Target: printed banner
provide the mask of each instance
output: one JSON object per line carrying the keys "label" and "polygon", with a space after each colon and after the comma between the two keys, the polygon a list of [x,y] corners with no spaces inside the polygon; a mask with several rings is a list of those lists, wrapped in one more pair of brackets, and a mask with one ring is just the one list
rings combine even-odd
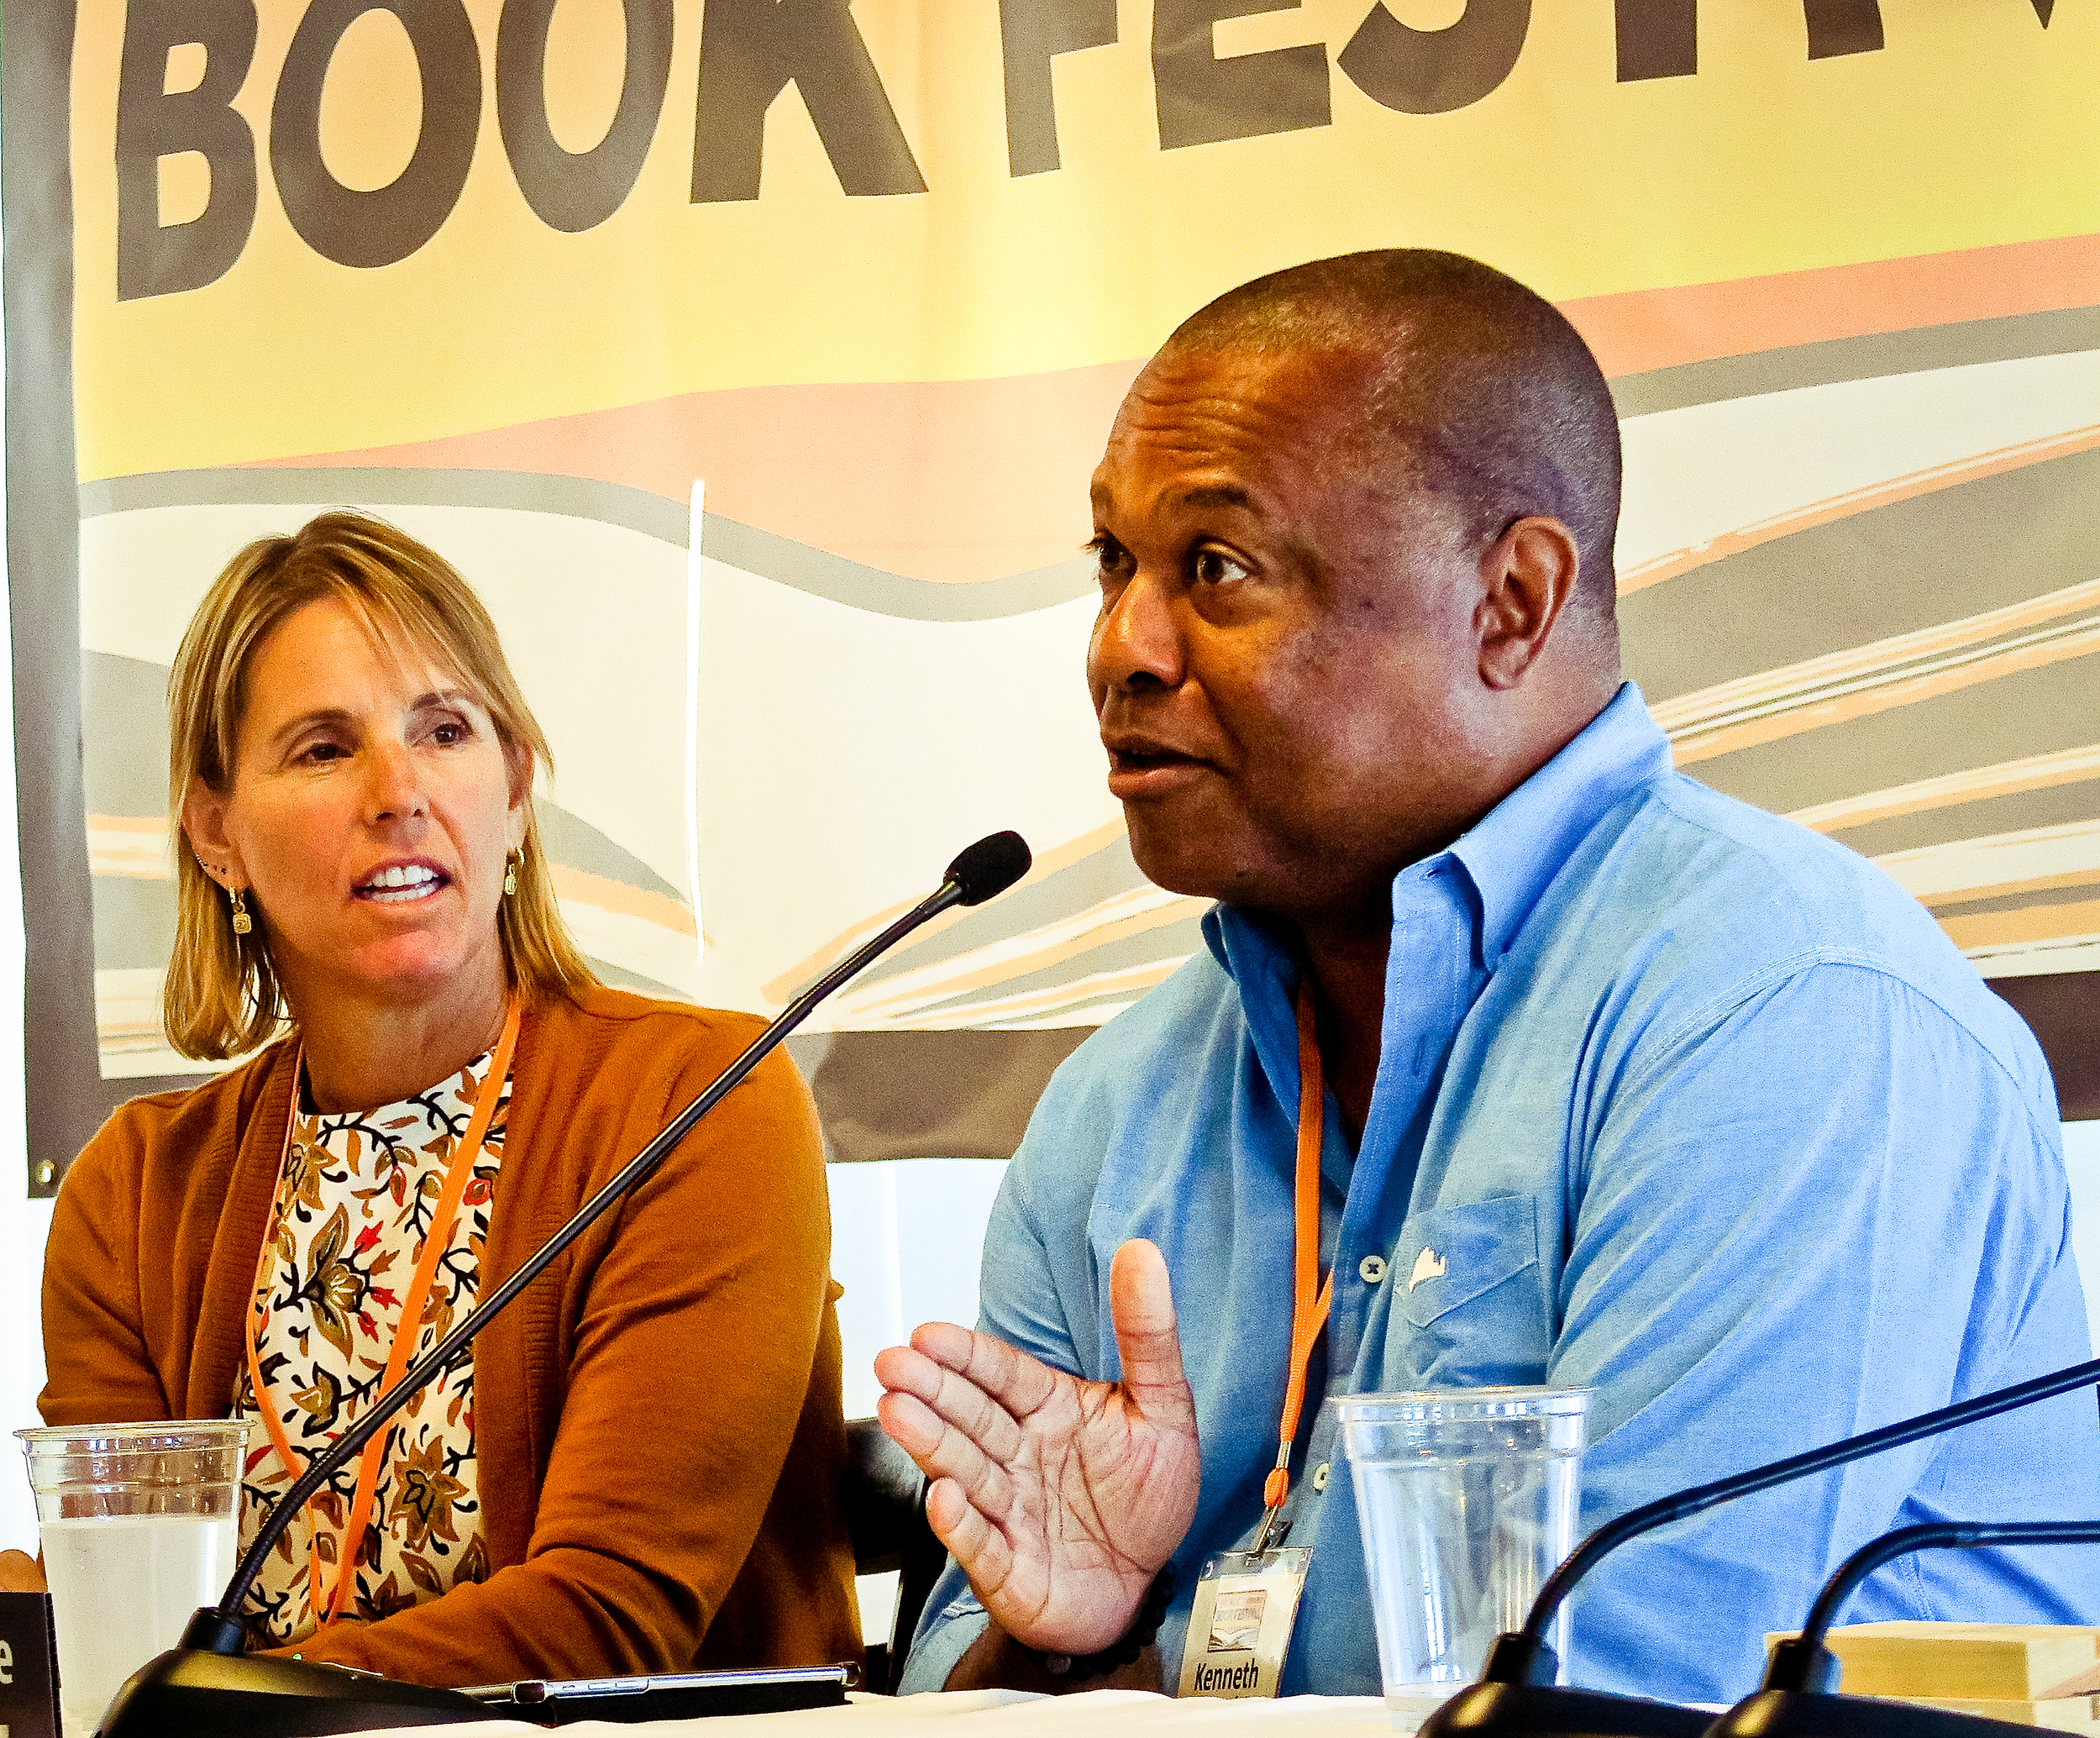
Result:
{"label": "printed banner", "polygon": [[1363,246],[1446,246],[1509,270],[1567,309],[1612,377],[1628,449],[1620,603],[1629,666],[1692,774],[1851,844],[1906,885],[2043,1035],[2069,1115],[2100,1105],[2100,13],[2041,0],[1699,6],[1696,1],[1242,0],[195,0],[10,6],[4,35],[10,549],[29,963],[32,1181],[45,1189],[115,1101],[194,1072],[165,1048],[155,1009],[173,921],[162,690],[176,639],[205,585],[241,543],[343,502],[381,512],[448,554],[487,597],[556,753],[541,794],[564,910],[605,976],[654,992],[765,1012],[931,883],[956,848],[1002,826],[1028,835],[1038,864],[1014,895],[931,927],[822,1012],[801,1044],[837,1157],[1005,1154],[1055,1062],[1195,949],[1201,907],[1138,874],[1105,785],[1080,669],[1094,607],[1085,486],[1121,391],[1174,323],[1260,270]]}

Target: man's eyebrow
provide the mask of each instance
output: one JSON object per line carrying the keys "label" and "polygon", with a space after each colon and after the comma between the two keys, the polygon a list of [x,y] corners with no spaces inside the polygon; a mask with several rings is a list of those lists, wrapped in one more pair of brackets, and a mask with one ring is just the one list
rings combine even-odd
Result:
{"label": "man's eyebrow", "polygon": [[[1253,496],[1246,487],[1236,484],[1208,484],[1173,491],[1163,498],[1175,507],[1201,509],[1219,508],[1236,508],[1252,512],[1257,510]],[[1097,510],[1113,510],[1115,496],[1110,486],[1097,481],[1091,489],[1090,498]]]}
{"label": "man's eyebrow", "polygon": [[1235,507],[1252,510],[1253,504],[1252,497],[1246,489],[1237,485],[1210,485],[1189,489],[1178,494],[1175,498],[1180,505],[1196,507]]}

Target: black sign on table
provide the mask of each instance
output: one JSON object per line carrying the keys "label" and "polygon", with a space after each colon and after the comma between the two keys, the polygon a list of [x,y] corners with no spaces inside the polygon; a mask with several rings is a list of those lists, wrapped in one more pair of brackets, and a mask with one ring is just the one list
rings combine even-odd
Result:
{"label": "black sign on table", "polygon": [[0,1738],[61,1738],[50,1598],[45,1594],[0,1592]]}

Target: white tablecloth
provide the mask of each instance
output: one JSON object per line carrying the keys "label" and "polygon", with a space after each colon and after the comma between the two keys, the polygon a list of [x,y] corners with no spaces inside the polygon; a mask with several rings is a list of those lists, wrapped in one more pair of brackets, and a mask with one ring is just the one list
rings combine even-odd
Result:
{"label": "white tablecloth", "polygon": [[[1395,1738],[1381,1699],[1303,1696],[1276,1699],[1173,1699],[1141,1691],[1103,1690],[1054,1698],[995,1689],[891,1698],[858,1695],[845,1707],[743,1716],[633,1723],[583,1721],[558,1729],[575,1738]],[[391,1730],[383,1738],[517,1738],[546,1729],[509,1720]]]}

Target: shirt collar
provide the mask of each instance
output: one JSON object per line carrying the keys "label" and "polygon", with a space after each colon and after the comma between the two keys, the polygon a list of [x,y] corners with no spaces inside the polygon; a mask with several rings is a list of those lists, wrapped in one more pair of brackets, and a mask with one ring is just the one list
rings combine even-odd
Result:
{"label": "shirt collar", "polygon": [[[1509,947],[1556,873],[1599,817],[1629,794],[1672,768],[1668,739],[1651,719],[1637,685],[1626,680],[1604,709],[1556,755],[1451,847],[1448,854],[1462,864],[1481,902],[1481,961],[1491,968]],[[1213,956],[1247,994],[1265,979],[1288,1004],[1297,974],[1281,927],[1257,914],[1221,904],[1205,916],[1201,931]]]}
{"label": "shirt collar", "polygon": [[1599,819],[1634,790],[1672,769],[1669,740],[1651,718],[1638,685],[1627,680],[1602,711],[1555,756],[1453,844],[1450,850],[1472,879],[1481,904],[1480,958],[1490,969],[1509,948],[1546,886]]}

